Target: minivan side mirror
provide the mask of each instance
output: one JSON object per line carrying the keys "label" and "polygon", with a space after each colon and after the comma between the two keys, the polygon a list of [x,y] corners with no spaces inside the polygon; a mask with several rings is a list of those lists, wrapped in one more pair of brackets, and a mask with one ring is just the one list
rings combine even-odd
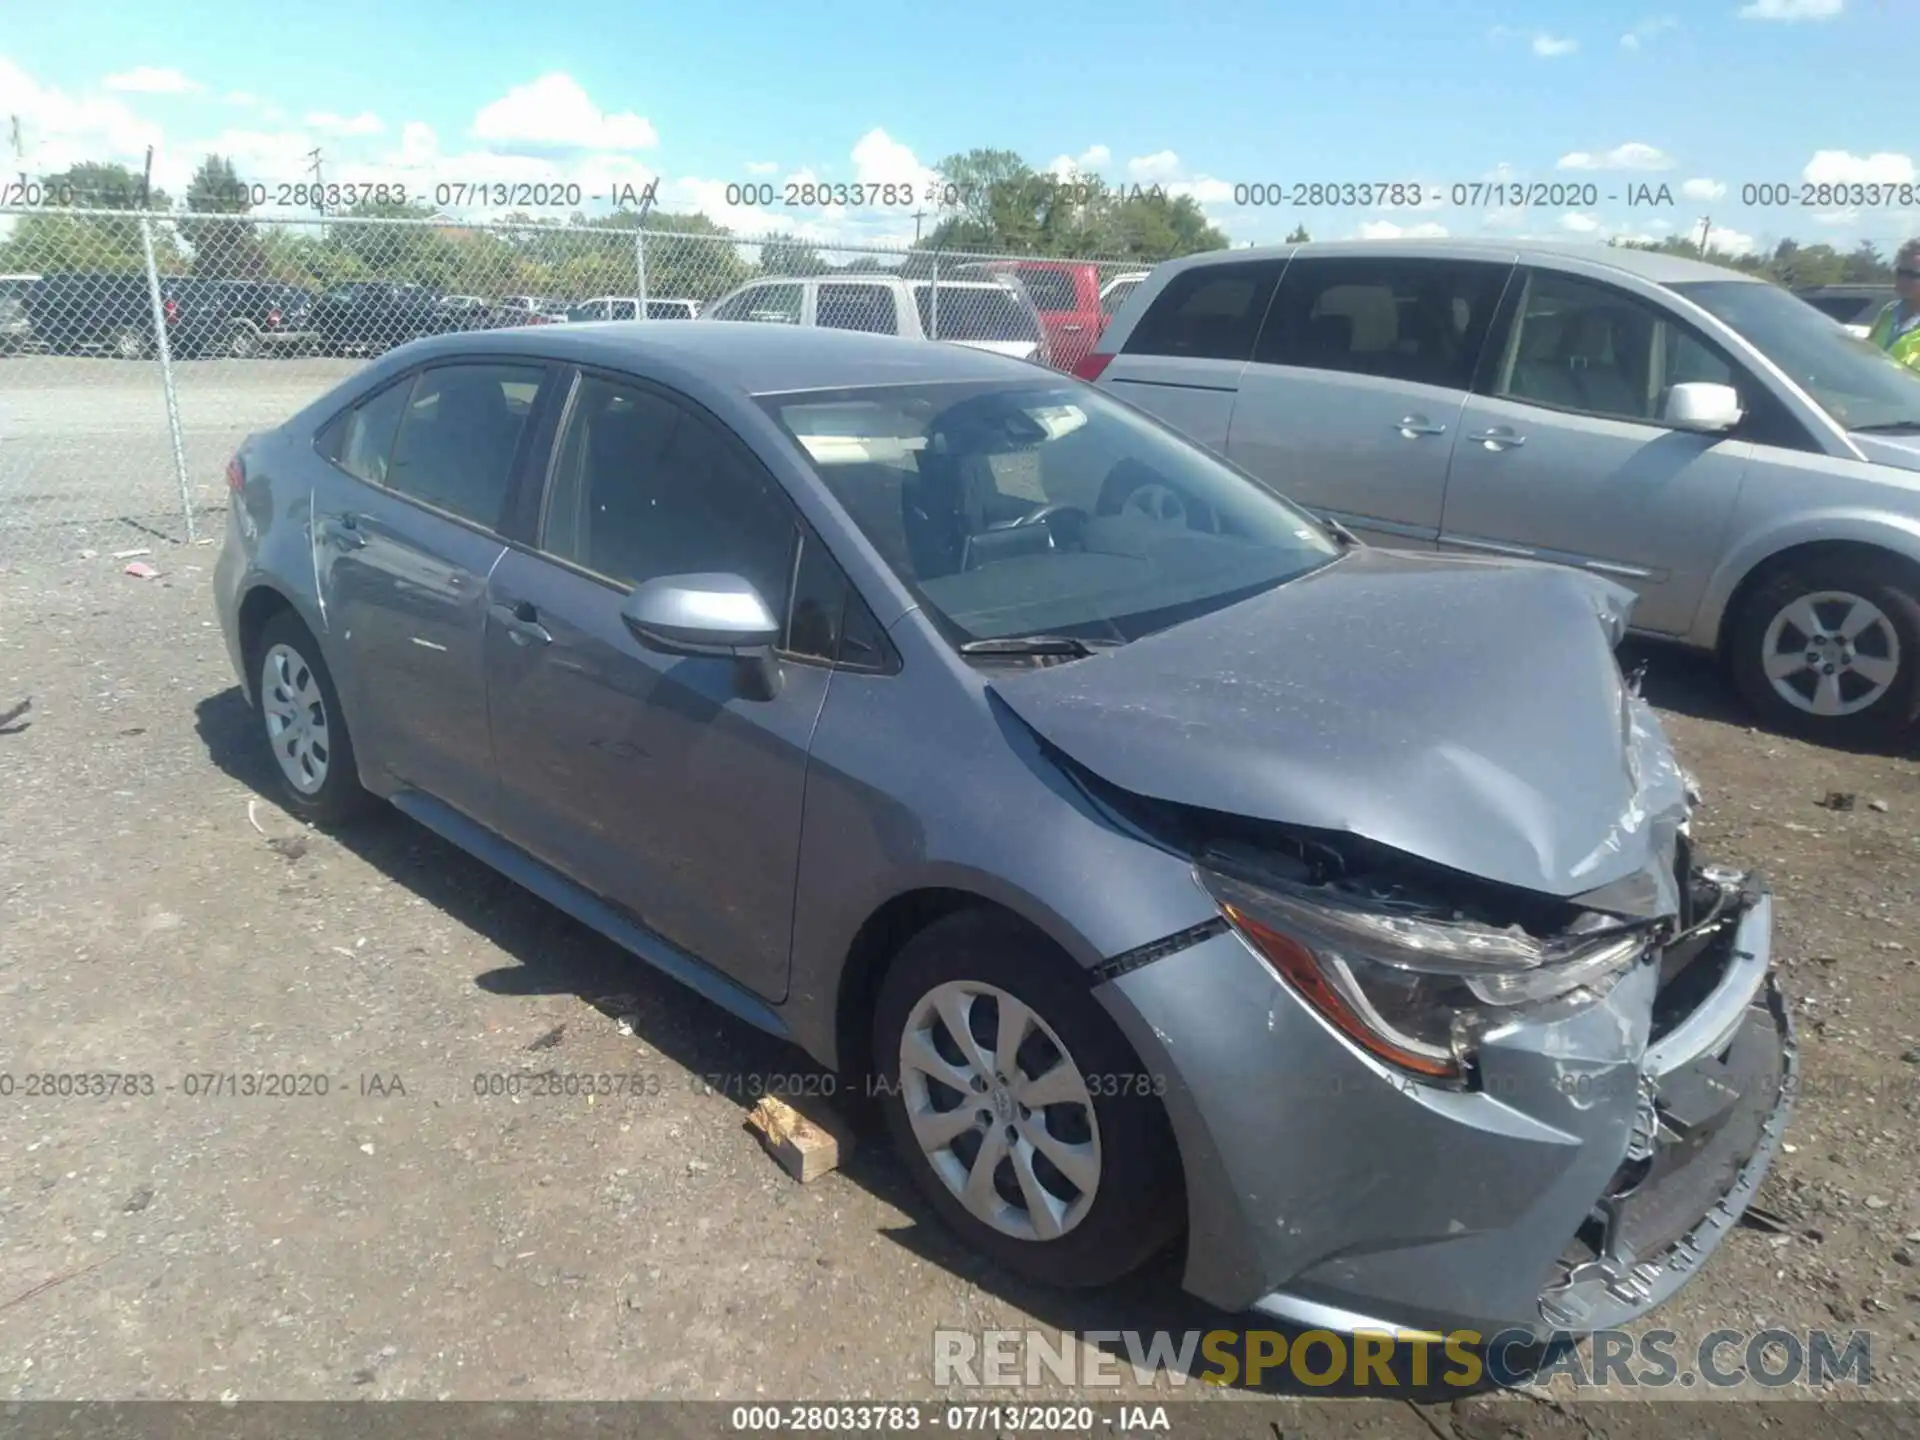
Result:
{"label": "minivan side mirror", "polygon": [[1673,385],[1667,394],[1662,417],[1663,422],[1671,428],[1699,433],[1725,433],[1738,425],[1744,415],[1737,391],[1730,386],[1707,382],[1688,382]]}
{"label": "minivan side mirror", "polygon": [[781,625],[752,584],[736,574],[709,573],[657,577],[643,582],[630,591],[621,608],[621,618],[634,637],[653,650],[671,654],[734,659],[743,694],[765,701],[779,692],[780,673],[773,647],[780,637]]}

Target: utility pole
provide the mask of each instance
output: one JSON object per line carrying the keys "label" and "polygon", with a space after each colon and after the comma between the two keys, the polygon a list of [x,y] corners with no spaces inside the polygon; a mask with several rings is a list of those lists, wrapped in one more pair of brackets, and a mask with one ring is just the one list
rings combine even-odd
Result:
{"label": "utility pole", "polygon": [[153,155],[153,148],[150,144],[146,149],[142,181],[141,200],[140,209],[145,210],[150,208],[150,184]]}
{"label": "utility pole", "polygon": [[9,134],[10,146],[16,161],[21,167],[18,172],[22,195],[26,193],[28,178],[24,163],[24,146],[21,123],[18,114],[10,114],[9,119]]}
{"label": "utility pole", "polygon": [[1700,255],[1703,260],[1709,255],[1709,240],[1711,232],[1711,217],[1703,217],[1701,223]]}
{"label": "utility pole", "polygon": [[921,236],[921,223],[928,213],[923,210],[917,210],[910,215],[915,220],[915,244],[919,243]]}
{"label": "utility pole", "polygon": [[325,216],[324,201],[320,198],[323,193],[322,149],[317,147],[307,153],[311,162],[310,170],[315,188],[316,197],[313,206],[319,214]]}

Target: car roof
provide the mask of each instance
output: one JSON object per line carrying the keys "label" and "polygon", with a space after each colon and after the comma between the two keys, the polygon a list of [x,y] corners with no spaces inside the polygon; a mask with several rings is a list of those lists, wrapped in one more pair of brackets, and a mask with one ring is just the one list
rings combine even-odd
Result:
{"label": "car roof", "polygon": [[1187,258],[1187,264],[1214,264],[1273,258],[1337,257],[1467,259],[1551,262],[1557,260],[1577,260],[1603,265],[1657,284],[1715,281],[1770,283],[1761,278],[1702,261],[1659,252],[1573,241],[1525,240],[1435,239],[1427,240],[1356,240],[1280,245],[1205,252]]}
{"label": "car roof", "polygon": [[671,326],[649,321],[614,321],[453,334],[416,342],[407,351],[420,360],[455,358],[465,353],[514,354],[626,370],[639,374],[689,371],[748,396],[897,384],[1046,379],[1031,363],[961,346],[828,328],[704,320]]}

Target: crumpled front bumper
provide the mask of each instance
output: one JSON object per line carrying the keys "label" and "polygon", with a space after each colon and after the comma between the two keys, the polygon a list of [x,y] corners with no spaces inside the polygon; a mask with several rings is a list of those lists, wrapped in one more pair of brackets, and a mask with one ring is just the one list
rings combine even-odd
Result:
{"label": "crumpled front bumper", "polygon": [[1163,1074],[1186,1175],[1190,1231],[1186,1288],[1224,1309],[1255,1309],[1295,1324],[1336,1329],[1526,1331],[1538,1337],[1621,1324],[1660,1303],[1696,1271],[1751,1201],[1781,1140],[1798,1067],[1787,1007],[1769,979],[1773,903],[1763,881],[1723,874],[1725,903],[1688,933],[1688,950],[1625,975],[1602,1001],[1558,1021],[1514,1024],[1482,1041],[1475,1090],[1440,1090],[1386,1068],[1335,1032],[1231,932],[1115,977],[1096,991],[1152,1069]]}

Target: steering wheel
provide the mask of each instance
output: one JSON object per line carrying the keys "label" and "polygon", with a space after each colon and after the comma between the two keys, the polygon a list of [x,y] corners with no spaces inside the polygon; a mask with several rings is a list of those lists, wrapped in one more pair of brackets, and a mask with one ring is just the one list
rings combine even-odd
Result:
{"label": "steering wheel", "polygon": [[1081,544],[1082,528],[1092,517],[1081,507],[1062,503],[1044,503],[1006,525],[1006,529],[1045,527],[1058,547],[1076,547]]}
{"label": "steering wheel", "polygon": [[1158,481],[1148,481],[1136,486],[1125,495],[1119,506],[1120,513],[1149,519],[1161,524],[1202,531],[1212,531],[1216,528],[1211,513],[1203,506],[1191,501],[1174,487]]}

